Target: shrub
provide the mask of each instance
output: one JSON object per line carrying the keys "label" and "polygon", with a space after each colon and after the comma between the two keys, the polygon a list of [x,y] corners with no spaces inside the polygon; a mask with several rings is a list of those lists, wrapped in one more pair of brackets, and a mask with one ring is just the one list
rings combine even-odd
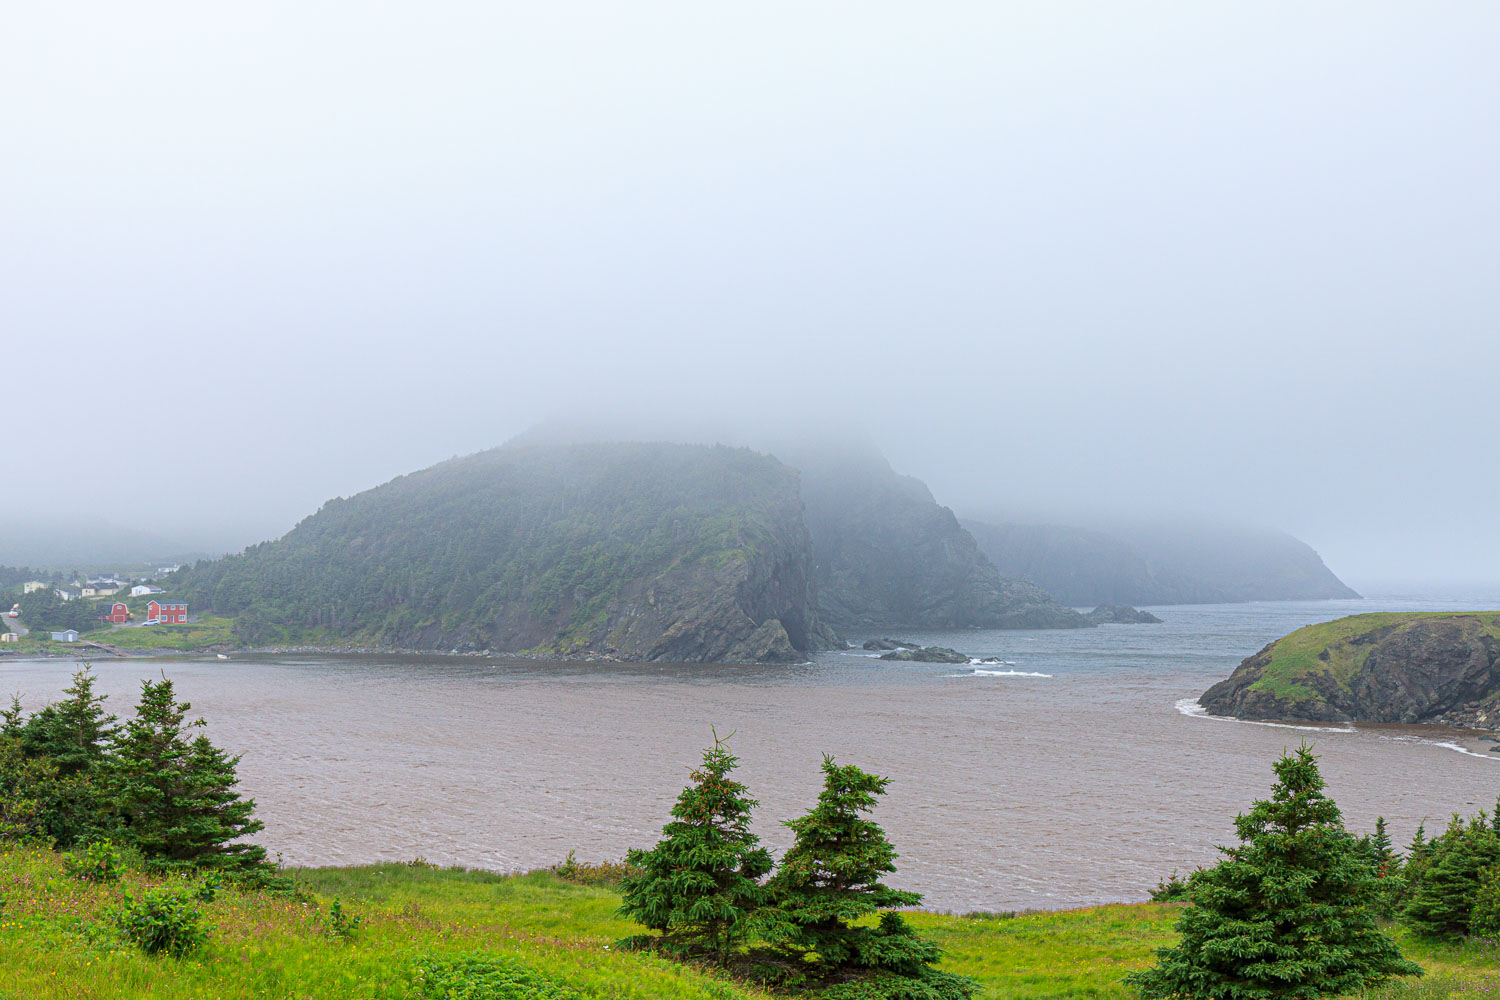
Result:
{"label": "shrub", "polygon": [[193,894],[196,899],[202,902],[213,902],[222,890],[225,882],[219,873],[211,871],[203,875],[194,886]]}
{"label": "shrub", "polygon": [[1189,878],[1182,878],[1175,868],[1167,879],[1159,881],[1155,889],[1149,890],[1149,898],[1154,902],[1174,902],[1185,901],[1188,897],[1191,889]]}
{"label": "shrub", "polygon": [[1469,918],[1469,935],[1487,939],[1500,938],[1500,867],[1492,866],[1481,870],[1479,883]]}
{"label": "shrub", "polygon": [[550,867],[548,871],[565,881],[579,885],[618,888],[627,877],[640,877],[643,873],[642,869],[626,860],[617,861],[581,862],[576,860],[574,851],[570,851],[562,863]]}
{"label": "shrub", "polygon": [[1483,812],[1466,823],[1455,814],[1445,832],[1427,843],[1419,862],[1408,866],[1416,873],[1410,880],[1401,916],[1404,923],[1423,936],[1458,938],[1470,932],[1471,909],[1475,906],[1481,883],[1481,872],[1500,863],[1500,840]]}
{"label": "shrub", "polygon": [[150,955],[161,952],[180,957],[195,949],[206,940],[208,932],[191,892],[181,887],[160,887],[148,890],[138,901],[126,890],[121,904],[108,912],[109,917],[125,937]]}
{"label": "shrub", "polygon": [[319,918],[323,933],[329,937],[339,941],[349,941],[355,937],[363,921],[363,917],[358,915],[350,916],[342,907],[340,900],[335,896],[326,915]]}
{"label": "shrub", "polygon": [[120,851],[108,840],[99,840],[87,845],[82,857],[69,853],[64,855],[64,867],[67,875],[78,880],[108,884],[116,883],[123,874],[124,866]]}
{"label": "shrub", "polygon": [[582,1000],[581,993],[510,960],[479,955],[431,956],[418,962],[406,1000]]}
{"label": "shrub", "polygon": [[975,985],[973,979],[933,969],[923,969],[915,975],[899,975],[880,973],[862,979],[825,988],[814,995],[824,1000],[969,1000],[974,995]]}

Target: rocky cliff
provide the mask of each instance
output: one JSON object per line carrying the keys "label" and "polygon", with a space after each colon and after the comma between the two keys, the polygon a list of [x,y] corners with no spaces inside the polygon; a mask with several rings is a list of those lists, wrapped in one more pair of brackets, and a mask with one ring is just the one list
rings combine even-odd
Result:
{"label": "rocky cliff", "polygon": [[801,471],[807,522],[812,534],[819,616],[843,634],[887,626],[925,627],[1062,628],[1088,627],[1090,623],[1031,583],[1002,577],[949,509],[938,504],[922,481],[895,473],[878,452],[849,448],[836,451],[808,452],[778,449],[778,456]]}
{"label": "rocky cliff", "polygon": [[280,540],[253,547],[241,555],[194,566],[178,585],[195,604],[237,617],[237,632],[245,642],[347,642],[404,649],[512,652],[646,661],[789,662],[836,641],[816,614],[810,537],[802,513],[797,474],[769,457],[745,449],[667,444],[612,444],[501,448],[444,463],[349,498],[332,501]]}
{"label": "rocky cliff", "polygon": [[1476,613],[1380,613],[1353,616],[1303,628],[1271,644],[1241,663],[1231,676],[1206,691],[1199,703],[1212,714],[1262,720],[1434,723],[1500,729],[1500,612]]}

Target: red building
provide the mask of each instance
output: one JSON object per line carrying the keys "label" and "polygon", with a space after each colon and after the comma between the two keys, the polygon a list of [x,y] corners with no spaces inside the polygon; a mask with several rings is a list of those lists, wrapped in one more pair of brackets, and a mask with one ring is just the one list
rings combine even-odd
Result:
{"label": "red building", "polygon": [[151,600],[147,606],[147,621],[156,621],[163,624],[187,624],[187,603]]}
{"label": "red building", "polygon": [[117,624],[122,624],[128,622],[129,618],[129,613],[126,604],[121,602],[113,602],[109,607],[107,611],[101,618],[101,620]]}

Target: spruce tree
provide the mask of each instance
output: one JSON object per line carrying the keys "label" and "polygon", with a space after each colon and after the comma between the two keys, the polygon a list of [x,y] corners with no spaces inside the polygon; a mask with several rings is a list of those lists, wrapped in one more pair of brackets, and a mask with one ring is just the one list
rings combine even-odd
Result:
{"label": "spruce tree", "polygon": [[759,803],[747,796],[745,785],[729,777],[739,760],[715,733],[713,746],[704,751],[702,766],[690,772],[691,782],[680,794],[658,844],[651,851],[632,850],[626,860],[641,871],[623,878],[620,913],[662,934],[666,947],[682,952],[707,951],[723,964],[734,947],[748,935],[750,914],[766,901],[766,893],[759,880],[771,870],[773,860],[750,830],[750,811]]}
{"label": "spruce tree", "polygon": [[94,693],[94,677],[90,663],[85,665],[72,676],[73,685],[63,690],[68,697],[50,707],[53,711],[44,732],[46,754],[54,761],[60,774],[93,777],[99,774],[106,760],[108,749],[115,733],[117,716],[105,714],[103,703],[109,696]]}
{"label": "spruce tree", "polygon": [[1219,1000],[1261,1000],[1337,996],[1358,991],[1394,975],[1421,975],[1421,968],[1403,958],[1393,941],[1377,928],[1370,907],[1377,897],[1377,880],[1356,839],[1343,830],[1339,808],[1323,794],[1324,783],[1310,748],[1304,744],[1293,754],[1284,754],[1274,765],[1277,780],[1270,800],[1258,801],[1235,821],[1240,844],[1220,849],[1226,855],[1217,865],[1194,874],[1189,904],[1176,925],[1182,939],[1176,946],[1158,950],[1158,965],[1127,977],[1148,998],[1185,997]]}
{"label": "spruce tree", "polygon": [[175,702],[172,683],[164,678],[161,682],[144,681],[136,715],[119,730],[110,767],[112,800],[124,826],[123,835],[157,866],[167,868],[214,867],[247,869],[265,866],[265,848],[233,841],[261,830],[262,824],[253,818],[254,800],[242,799],[234,790],[238,757],[230,757],[201,735],[191,739],[191,730],[204,725],[203,719],[184,722],[191,705]]}
{"label": "spruce tree", "polygon": [[1368,843],[1371,861],[1375,866],[1379,877],[1385,877],[1389,874],[1394,874],[1394,869],[1399,865],[1399,859],[1393,848],[1384,818],[1380,815],[1376,821],[1374,832],[1368,839]]}
{"label": "spruce tree", "polygon": [[1421,934],[1436,937],[1458,937],[1469,932],[1471,915],[1479,890],[1484,870],[1500,862],[1500,840],[1482,813],[1466,823],[1455,813],[1445,832],[1425,845],[1421,867],[1411,880],[1402,916],[1403,922]]}
{"label": "spruce tree", "polygon": [[[886,973],[928,981],[932,989],[914,983],[901,986],[907,996],[969,996],[973,981],[931,969],[942,953],[937,946],[920,938],[892,908],[917,905],[921,894],[888,888],[879,879],[895,870],[896,853],[880,826],[866,817],[890,782],[852,765],[841,766],[825,754],[822,766],[825,784],[811,812],[784,823],[795,832],[795,839],[768,885],[776,902],[759,920],[762,934],[800,962],[815,953],[820,975],[830,979]],[[885,909],[877,927],[851,924]]]}

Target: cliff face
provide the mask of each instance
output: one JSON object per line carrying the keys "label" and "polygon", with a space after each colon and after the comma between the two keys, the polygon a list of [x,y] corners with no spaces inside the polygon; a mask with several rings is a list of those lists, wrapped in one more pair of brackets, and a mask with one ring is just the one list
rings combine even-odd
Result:
{"label": "cliff face", "polygon": [[1212,714],[1267,720],[1348,721],[1448,724],[1500,730],[1500,612],[1476,613],[1396,613],[1359,615],[1301,629],[1271,644],[1241,663],[1230,677],[1206,691],[1199,703]]}
{"label": "cliff face", "polygon": [[949,509],[938,505],[922,481],[895,473],[879,454],[845,451],[834,454],[786,454],[782,456],[801,471],[806,515],[813,542],[817,598],[821,618],[842,633],[884,627],[919,627],[1070,628],[1090,625],[1077,612],[1062,606],[1033,584],[1002,577]]}
{"label": "cliff face", "polygon": [[616,444],[502,448],[442,464],[350,498],[331,502],[280,540],[188,571],[183,586],[197,604],[234,615],[243,641],[349,642],[408,649],[514,652],[650,661],[776,662],[797,660],[834,640],[815,612],[810,540],[802,514],[796,473],[766,456],[740,449],[676,445]]}
{"label": "cliff face", "polygon": [[1254,528],[1195,524],[1157,525],[1119,525],[1105,529],[983,522],[966,519],[963,523],[1001,573],[1032,582],[1068,606],[1107,604],[1147,605],[1233,602],[1259,600],[1309,600],[1359,597],[1329,570],[1314,550],[1286,533]]}

